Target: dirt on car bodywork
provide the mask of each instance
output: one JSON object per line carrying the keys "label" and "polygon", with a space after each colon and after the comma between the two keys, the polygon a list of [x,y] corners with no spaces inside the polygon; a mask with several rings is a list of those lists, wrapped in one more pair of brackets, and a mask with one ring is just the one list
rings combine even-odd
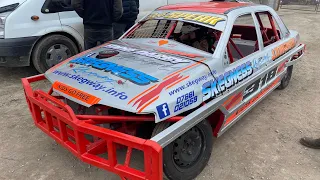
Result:
{"label": "dirt on car bodywork", "polygon": [[[210,59],[212,55],[208,53],[187,46],[172,40],[146,39],[125,39],[113,42],[80,57],[72,60],[46,72],[46,76],[49,81],[53,83],[54,90],[80,104],[89,107],[95,104],[105,105],[134,113],[152,113],[157,114],[156,105],[151,104],[150,106],[143,108],[144,105],[155,97],[160,97],[159,101],[168,103],[169,107],[174,106],[176,101],[171,95],[161,89],[165,87],[181,82],[187,78],[192,80],[203,76],[205,81],[212,76],[208,67],[205,63],[205,59]],[[152,92],[140,98],[133,101],[134,98],[138,93],[143,92],[155,86],[158,85]],[[80,94],[66,92],[69,86],[84,92]],[[194,96],[201,96],[202,92],[200,86],[194,86]],[[202,101],[200,100],[179,112],[186,111],[200,105]],[[106,51],[110,54],[109,57],[98,58]],[[166,41],[160,48],[158,44],[162,41]],[[157,115],[156,122],[163,120]],[[168,118],[177,115],[172,113]],[[174,46],[174,51],[169,48]],[[178,56],[182,54],[185,56]]]}
{"label": "dirt on car bodywork", "polygon": [[[308,46],[304,62],[297,65],[290,87],[285,91],[275,91],[240,122],[223,135],[216,143],[216,148],[212,151],[215,158],[211,159],[208,166],[198,178],[198,180],[215,179],[298,179],[314,180],[320,177],[318,164],[320,160],[316,150],[305,149],[296,142],[302,136],[308,135],[318,137],[317,130],[319,126],[319,102],[315,101],[319,93],[319,70],[316,66],[319,54],[317,34],[320,26],[314,13],[291,12],[282,10],[280,14],[290,29],[296,29],[302,34],[301,38]],[[1,87],[0,92],[2,100],[1,105],[2,114],[1,119],[1,138],[2,146],[0,150],[1,159],[0,166],[0,179],[7,179],[92,179],[103,179],[114,180],[118,179],[115,175],[87,165],[77,160],[68,152],[61,147],[56,145],[53,141],[33,126],[24,98],[19,78],[35,74],[32,70],[24,68],[12,69],[0,68]],[[44,83],[37,86],[44,87]]]}

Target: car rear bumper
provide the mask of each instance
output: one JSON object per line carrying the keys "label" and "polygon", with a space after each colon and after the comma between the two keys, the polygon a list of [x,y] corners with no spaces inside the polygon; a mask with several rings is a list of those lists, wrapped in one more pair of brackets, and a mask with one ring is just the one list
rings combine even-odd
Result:
{"label": "car rear bumper", "polygon": [[[162,147],[154,141],[143,139],[98,126],[97,127],[91,119],[86,120],[78,118],[69,106],[65,104],[57,98],[46,93],[40,90],[33,91],[30,84],[34,82],[45,80],[44,74],[22,79],[22,82],[27,102],[36,126],[72,153],[81,160],[92,165],[117,174],[123,179],[138,180],[161,180],[163,171],[162,156]],[[142,171],[130,167],[130,162],[132,150],[138,150],[143,152],[144,156],[144,170]],[[121,146],[127,147],[127,151],[124,163],[122,164],[117,160],[116,151],[116,147],[120,145]],[[84,137],[88,135],[92,136],[96,138],[95,142],[91,142]],[[104,158],[98,155],[108,153],[108,158]]]}
{"label": "car rear bumper", "polygon": [[17,67],[28,66],[30,63],[30,55],[33,47],[39,37],[28,37],[24,38],[20,38],[4,39],[0,39],[0,66],[13,67]]}
{"label": "car rear bumper", "polygon": [[297,62],[301,61],[301,60],[304,55],[306,49],[306,45],[304,44],[298,44],[300,45],[296,47],[296,54],[286,63],[286,67],[292,66],[296,64]]}

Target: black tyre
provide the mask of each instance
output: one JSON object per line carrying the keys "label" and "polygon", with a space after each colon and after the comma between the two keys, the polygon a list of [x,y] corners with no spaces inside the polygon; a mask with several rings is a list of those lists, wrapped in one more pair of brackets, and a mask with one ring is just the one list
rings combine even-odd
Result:
{"label": "black tyre", "polygon": [[61,35],[50,35],[40,40],[35,46],[32,55],[32,61],[34,66],[38,72],[43,73],[50,68],[64,60],[75,55],[79,52],[77,47],[76,45],[72,40],[65,36]]}
{"label": "black tyre", "polygon": [[281,83],[278,87],[277,89],[282,90],[286,88],[288,86],[291,79],[293,70],[293,66],[289,66],[287,69],[287,71],[283,78],[282,77]]}
{"label": "black tyre", "polygon": [[[178,138],[170,144],[164,148],[163,153],[163,166],[164,173],[168,179],[173,180],[189,180],[193,179],[200,174],[207,164],[211,154],[213,143],[213,136],[212,129],[209,123],[205,120],[204,120]],[[157,125],[153,133],[153,136],[159,133],[171,125],[168,123],[164,122]]]}

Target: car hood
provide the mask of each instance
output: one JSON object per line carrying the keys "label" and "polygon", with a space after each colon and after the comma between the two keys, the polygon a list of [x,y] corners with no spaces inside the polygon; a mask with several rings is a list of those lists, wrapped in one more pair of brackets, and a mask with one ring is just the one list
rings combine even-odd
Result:
{"label": "car hood", "polygon": [[[135,113],[153,113],[157,114],[157,106],[160,104],[165,104],[169,107],[174,105],[178,97],[193,91],[194,96],[202,96],[200,85],[191,87],[190,85],[186,85],[188,81],[196,79],[203,76],[211,75],[208,67],[204,62],[211,58],[211,54],[201,51],[174,41],[154,39],[127,39],[125,40],[117,40],[91,51],[85,53],[54,67],[45,73],[47,79],[53,83],[54,91],[69,99],[85,106],[89,107],[95,104],[101,104]],[[103,57],[96,56],[102,52],[110,57]],[[189,108],[195,107],[201,103],[199,100],[198,103],[194,103]],[[158,121],[163,118],[158,115]],[[174,112],[169,115],[173,116]]]}
{"label": "car hood", "polygon": [[1,0],[0,3],[0,7],[2,7],[17,3],[21,4],[27,0]]}

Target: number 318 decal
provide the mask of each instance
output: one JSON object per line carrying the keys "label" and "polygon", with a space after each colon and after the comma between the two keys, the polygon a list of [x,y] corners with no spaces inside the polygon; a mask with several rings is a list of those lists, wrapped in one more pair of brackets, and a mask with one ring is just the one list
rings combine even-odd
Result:
{"label": "number 318 decal", "polygon": [[[276,76],[277,68],[277,67],[275,68],[270,71],[264,76],[248,86],[244,92],[243,100],[247,98],[259,89],[260,88],[258,87],[262,87]],[[260,85],[261,82],[261,86]]]}

